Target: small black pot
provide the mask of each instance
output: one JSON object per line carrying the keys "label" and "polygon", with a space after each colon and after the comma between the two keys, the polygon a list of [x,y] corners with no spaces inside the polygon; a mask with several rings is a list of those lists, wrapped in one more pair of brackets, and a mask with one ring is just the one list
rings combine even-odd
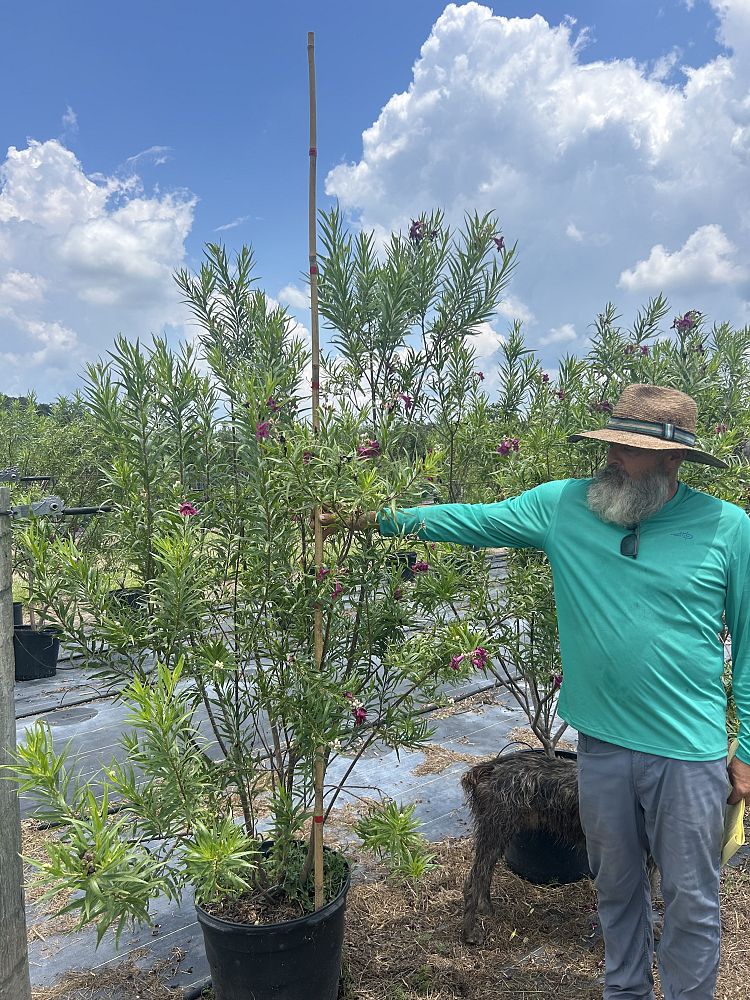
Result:
{"label": "small black pot", "polygon": [[60,630],[54,627],[33,629],[28,624],[14,627],[15,681],[22,681],[56,676],[60,644],[59,635]]}
{"label": "small black pot", "polygon": [[132,610],[137,610],[145,605],[146,597],[146,591],[142,588],[123,588],[110,591],[110,596],[120,603],[125,605]]}
{"label": "small black pot", "polygon": [[[585,848],[574,848],[561,843],[551,834],[543,830],[530,830],[519,834],[510,842],[505,852],[505,861],[510,870],[531,883],[545,885],[573,883],[591,877],[587,854]],[[577,753],[570,751],[558,750],[556,756],[577,761]],[[545,753],[540,749],[533,748],[527,751],[533,753]]]}
{"label": "small black pot", "polygon": [[202,929],[215,1000],[336,1000],[340,975],[346,898],[351,883],[348,874],[345,884],[334,899],[318,911],[283,923],[260,925],[243,924],[217,919],[196,904],[197,917]]}
{"label": "small black pot", "polygon": [[405,581],[410,581],[414,579],[413,567],[418,559],[418,554],[415,552],[409,552],[399,551],[388,556],[388,561],[394,563],[401,568],[401,578]]}
{"label": "small black pot", "polygon": [[13,602],[13,627],[23,625],[23,602]]}

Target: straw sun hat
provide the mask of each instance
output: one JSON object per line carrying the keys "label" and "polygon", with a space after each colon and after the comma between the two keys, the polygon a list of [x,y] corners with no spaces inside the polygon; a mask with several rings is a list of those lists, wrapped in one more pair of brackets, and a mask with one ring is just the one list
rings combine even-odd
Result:
{"label": "straw sun hat", "polygon": [[625,387],[605,427],[599,430],[581,432],[570,436],[568,440],[572,442],[589,439],[653,450],[663,450],[686,449],[685,460],[721,468],[728,467],[724,461],[694,447],[696,440],[697,405],[689,395],[675,389],[648,384],[632,384]]}

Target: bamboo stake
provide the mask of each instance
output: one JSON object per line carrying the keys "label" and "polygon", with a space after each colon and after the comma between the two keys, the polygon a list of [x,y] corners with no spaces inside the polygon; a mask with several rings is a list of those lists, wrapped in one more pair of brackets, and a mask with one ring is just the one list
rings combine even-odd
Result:
{"label": "bamboo stake", "polygon": [[[310,145],[309,150],[309,221],[308,232],[311,311],[312,361],[312,427],[314,436],[319,433],[320,425],[320,355],[318,314],[317,257],[316,251],[317,243],[316,171],[317,163],[317,130],[314,32],[308,32],[309,116]],[[320,746],[316,748],[314,778],[315,798],[313,820],[314,874],[315,900],[316,911],[323,906],[323,831],[324,813],[323,806],[324,748]],[[316,670],[321,671],[323,654],[323,633],[322,608],[317,603],[314,610],[314,653]],[[320,520],[321,507],[316,505],[314,516],[315,572],[321,571],[323,564],[323,538]]]}
{"label": "bamboo stake", "polygon": [[[2,945],[0,949],[0,1000],[31,1000],[28,958],[21,853],[21,833],[19,800],[16,786],[3,775],[0,779],[0,927],[2,931]],[[11,763],[16,743],[14,700],[15,667],[13,645],[11,535],[9,489],[2,487],[0,491],[0,767]]]}

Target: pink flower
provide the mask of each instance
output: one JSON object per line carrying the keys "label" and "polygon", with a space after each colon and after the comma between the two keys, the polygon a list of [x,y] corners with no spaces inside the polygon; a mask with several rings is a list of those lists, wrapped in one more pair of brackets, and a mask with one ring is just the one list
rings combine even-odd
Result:
{"label": "pink flower", "polygon": [[485,669],[489,658],[489,654],[485,648],[480,646],[475,649],[471,654],[471,662],[474,667],[482,669]]}
{"label": "pink flower", "polygon": [[421,560],[417,560],[411,568],[413,573],[426,573],[429,569],[429,565],[427,561]]}
{"label": "pink flower", "polygon": [[352,712],[354,719],[354,723],[356,727],[362,724],[366,721],[367,715],[366,709],[363,707],[355,707]]}
{"label": "pink flower", "polygon": [[191,503],[186,501],[180,504],[178,510],[180,515],[186,517],[192,516],[199,513],[198,509]]}
{"label": "pink flower", "polygon": [[450,661],[450,669],[455,670],[459,670],[462,662],[466,654],[457,654],[452,657]]}
{"label": "pink flower", "polygon": [[497,453],[504,457],[509,454],[513,447],[511,439],[504,438],[499,445],[495,449]]}
{"label": "pink flower", "polygon": [[333,588],[331,592],[331,596],[334,601],[343,593],[343,588],[342,584],[338,581],[336,581]]}
{"label": "pink flower", "polygon": [[724,423],[716,424],[715,431],[716,435],[722,435],[728,432],[728,426]]}
{"label": "pink flower", "polygon": [[504,237],[500,236],[493,236],[493,240],[495,244],[497,252],[502,252],[505,248],[505,244]]}
{"label": "pink flower", "polygon": [[413,399],[410,395],[403,393],[399,393],[399,399],[403,401],[405,411],[408,412],[412,408],[413,404]]}
{"label": "pink flower", "polygon": [[483,372],[481,371],[477,371],[476,374],[478,381],[484,381],[485,376]]}
{"label": "pink flower", "polygon": [[273,397],[269,397],[266,402],[266,405],[272,413],[277,413],[280,409],[280,405],[275,401]]}
{"label": "pink flower", "polygon": [[561,687],[563,680],[562,674],[554,674],[552,678],[553,682],[553,689],[557,690]]}
{"label": "pink flower", "polygon": [[261,441],[267,439],[270,433],[271,425],[268,421],[262,421],[257,423],[255,432],[256,440]]}
{"label": "pink flower", "polygon": [[331,569],[323,566],[318,568],[316,572],[316,579],[318,582],[322,581],[325,577],[331,573]]}
{"label": "pink flower", "polygon": [[366,443],[357,447],[357,455],[358,459],[366,459],[378,457],[380,453],[380,444],[377,440],[369,439]]}

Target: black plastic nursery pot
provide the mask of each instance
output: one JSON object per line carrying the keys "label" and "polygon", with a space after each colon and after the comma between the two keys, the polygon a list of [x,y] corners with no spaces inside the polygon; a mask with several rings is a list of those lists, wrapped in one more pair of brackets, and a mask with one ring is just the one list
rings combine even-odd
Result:
{"label": "black plastic nursery pot", "polygon": [[53,627],[34,629],[29,625],[14,626],[15,681],[23,681],[56,676],[60,644],[59,630]]}
{"label": "black plastic nursery pot", "polygon": [[13,602],[13,627],[23,625],[23,606],[22,602]]}
{"label": "black plastic nursery pot", "polygon": [[133,610],[143,607],[146,600],[146,591],[142,588],[122,588],[110,591],[110,596],[115,600]]}
{"label": "black plastic nursery pot", "polygon": [[[521,833],[512,840],[505,852],[505,861],[511,871],[533,884],[547,885],[572,883],[591,877],[588,860],[585,848],[574,848],[561,843],[551,834],[543,830],[532,830]],[[570,751],[557,750],[556,755],[573,761],[577,760],[577,753]],[[545,753],[542,749],[530,748],[529,753]]]}
{"label": "black plastic nursery pot", "polygon": [[346,900],[351,880],[347,873],[346,880],[338,895],[320,910],[286,922],[262,925],[236,923],[215,918],[197,904],[196,911],[203,933],[215,1000],[336,1000],[340,975]]}

